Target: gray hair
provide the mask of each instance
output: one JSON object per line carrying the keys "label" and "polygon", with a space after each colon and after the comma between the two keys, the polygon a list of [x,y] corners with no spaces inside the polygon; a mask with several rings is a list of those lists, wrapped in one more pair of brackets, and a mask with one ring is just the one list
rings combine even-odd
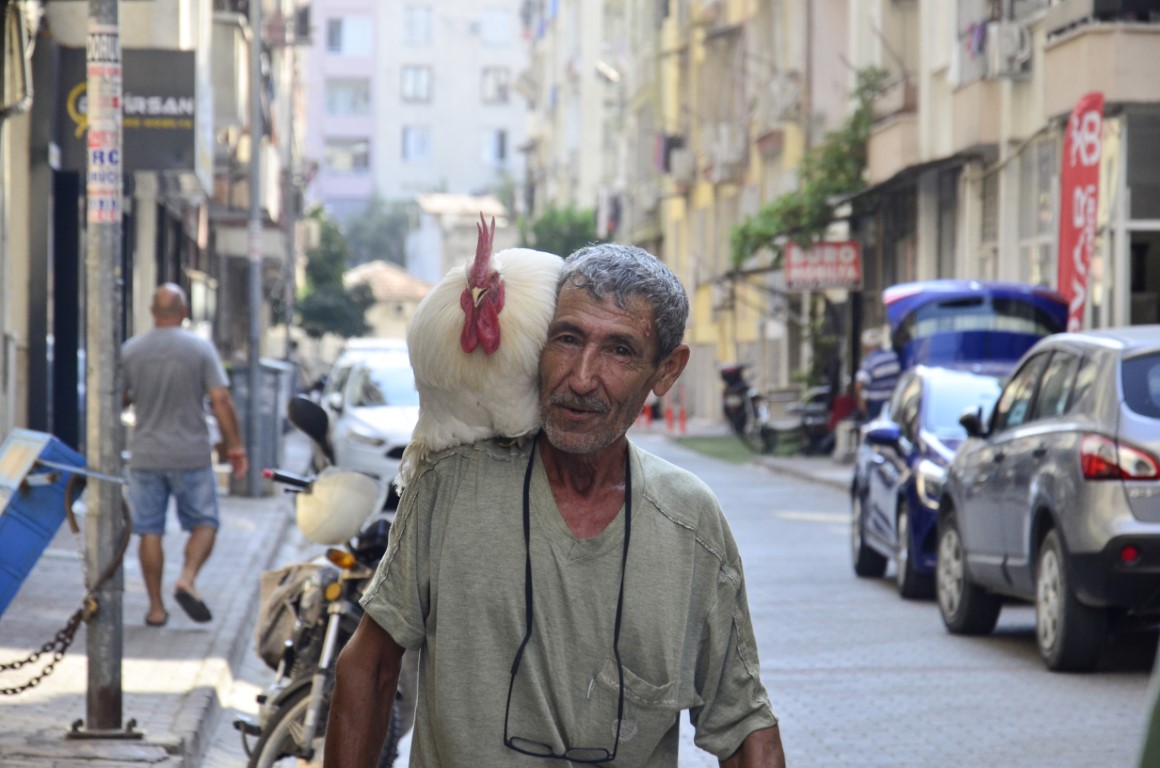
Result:
{"label": "gray hair", "polygon": [[680,281],[666,265],[646,250],[635,246],[611,243],[602,243],[581,248],[565,258],[556,293],[566,285],[587,290],[590,296],[599,301],[612,298],[620,309],[627,309],[627,302],[635,297],[643,298],[653,310],[653,323],[658,345],[657,360],[662,360],[675,350],[682,341],[689,310],[688,298]]}

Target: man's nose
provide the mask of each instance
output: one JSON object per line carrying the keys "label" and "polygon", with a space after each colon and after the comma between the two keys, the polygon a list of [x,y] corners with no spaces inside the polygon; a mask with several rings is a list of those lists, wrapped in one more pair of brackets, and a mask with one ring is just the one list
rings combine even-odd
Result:
{"label": "man's nose", "polygon": [[597,381],[601,364],[599,351],[592,347],[584,347],[575,358],[569,382],[572,389],[579,393],[587,393],[594,389]]}

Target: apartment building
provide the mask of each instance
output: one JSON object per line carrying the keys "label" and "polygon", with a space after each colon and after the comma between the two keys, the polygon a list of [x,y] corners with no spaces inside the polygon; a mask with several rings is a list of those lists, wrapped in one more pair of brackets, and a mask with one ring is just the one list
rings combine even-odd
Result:
{"label": "apartment building", "polygon": [[361,209],[375,193],[388,201],[409,200],[426,193],[494,194],[519,202],[524,175],[524,159],[518,148],[526,141],[526,104],[515,88],[517,76],[526,69],[528,56],[519,0],[448,0],[386,4],[380,0],[315,0],[313,7],[314,40],[308,87],[308,136],[306,152],[318,167],[308,191],[309,201],[322,204],[340,221]]}

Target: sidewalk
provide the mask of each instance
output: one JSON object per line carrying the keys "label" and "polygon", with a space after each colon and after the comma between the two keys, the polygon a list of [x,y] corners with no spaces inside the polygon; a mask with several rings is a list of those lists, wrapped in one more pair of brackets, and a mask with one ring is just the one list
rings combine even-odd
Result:
{"label": "sidewalk", "polygon": [[[244,630],[256,603],[258,576],[272,561],[291,522],[291,501],[277,490],[273,496],[257,498],[220,497],[221,524],[213,553],[199,577],[198,588],[214,615],[210,623],[198,624],[189,619],[172,598],[173,584],[180,571],[185,537],[171,512],[166,524],[164,588],[170,622],[161,629],[144,626],[147,601],[137,557],[137,538],[133,537],[124,560],[122,703],[124,725],[136,720],[134,730],[143,734],[140,740],[67,739],[72,722],[86,718],[87,672],[86,632],[82,626],[64,658],[39,686],[14,696],[0,696],[0,765],[9,768],[152,765],[174,768],[199,765],[221,705],[220,694],[231,682],[230,664],[252,649],[252,635]],[[83,592],[83,532],[78,540],[64,524],[0,619],[0,664],[21,659],[53,638],[80,603]],[[50,659],[43,656],[38,663],[17,671],[0,673],[0,687],[17,687],[36,675]],[[285,464],[295,466],[291,441],[287,441]]]}
{"label": "sidewalk", "polygon": [[[770,456],[754,454],[752,462],[772,471],[821,484],[844,491],[848,491],[853,476],[854,466],[852,462],[846,463],[838,462],[828,456]],[[696,420],[689,420],[683,434],[703,436],[727,436],[731,434],[727,426],[721,423]],[[664,421],[656,421],[648,425],[639,425],[633,428],[652,434],[663,434],[671,438],[679,438],[682,434],[678,426],[670,430]]]}

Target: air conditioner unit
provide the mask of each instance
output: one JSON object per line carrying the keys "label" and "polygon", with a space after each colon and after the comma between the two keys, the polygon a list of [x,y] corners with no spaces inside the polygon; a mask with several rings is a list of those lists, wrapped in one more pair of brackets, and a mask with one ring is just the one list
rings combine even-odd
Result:
{"label": "air conditioner unit", "polygon": [[1021,23],[1008,21],[988,22],[986,29],[986,76],[991,79],[1016,77],[1026,74],[1033,54],[1033,42],[1031,34],[1027,27]]}

